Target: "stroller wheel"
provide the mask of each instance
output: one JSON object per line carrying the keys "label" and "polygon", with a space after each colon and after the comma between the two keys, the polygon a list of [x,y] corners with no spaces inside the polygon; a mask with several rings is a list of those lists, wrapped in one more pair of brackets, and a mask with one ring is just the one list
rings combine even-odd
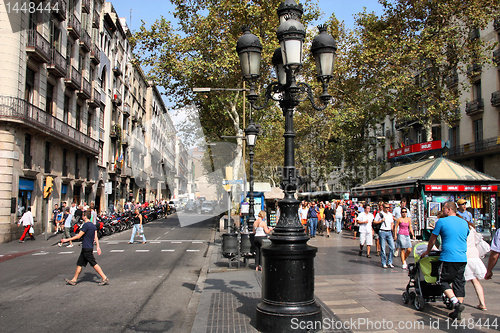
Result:
{"label": "stroller wheel", "polygon": [[412,290],[409,294],[409,298],[410,302],[414,302],[414,301],[416,297],[416,293],[413,291]]}
{"label": "stroller wheel", "polygon": [[415,308],[419,311],[422,311],[424,309],[425,305],[425,301],[423,297],[419,295],[415,297],[414,304]]}
{"label": "stroller wheel", "polygon": [[410,296],[408,292],[406,290],[404,293],[403,291],[402,297],[404,304],[408,304],[410,300]]}

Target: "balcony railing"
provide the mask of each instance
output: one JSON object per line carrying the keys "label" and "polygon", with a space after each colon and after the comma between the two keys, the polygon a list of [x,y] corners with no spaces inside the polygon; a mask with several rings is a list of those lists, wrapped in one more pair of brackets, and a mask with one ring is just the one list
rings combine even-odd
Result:
{"label": "balcony railing", "polygon": [[95,88],[92,89],[92,94],[90,100],[88,101],[89,105],[94,107],[98,107],[100,106],[101,96],[100,92]]}
{"label": "balcony railing", "polygon": [[80,39],[80,45],[83,51],[88,52],[91,50],[92,44],[91,36],[89,34],[86,30],[83,30]]}
{"label": "balcony railing", "polygon": [[120,62],[116,61],[116,63],[114,67],[113,66],[113,71],[115,75],[115,76],[119,76],[122,75],[121,64]]}
{"label": "balcony railing", "polygon": [[122,97],[120,93],[116,88],[112,97],[112,103],[116,105],[116,106],[120,106],[122,103]]}
{"label": "balcony railing", "polygon": [[89,14],[91,9],[91,1],[89,0],[82,0],[82,12]]}
{"label": "balcony railing", "polygon": [[67,73],[67,63],[65,58],[57,50],[53,48],[51,51],[51,58],[48,64],[47,65],[47,70],[57,77],[65,77]]}
{"label": "balcony railing", "polygon": [[65,0],[52,0],[50,1],[52,9],[58,9],[56,10],[52,10],[51,12],[55,17],[62,21],[66,20],[67,4],[67,1]]}
{"label": "balcony railing", "polygon": [[467,103],[466,106],[466,114],[470,116],[484,111],[484,100],[481,98],[480,98]]}
{"label": "balcony railing", "polygon": [[51,49],[49,41],[42,36],[38,31],[34,30],[28,30],[28,40],[26,50],[31,56],[40,61],[45,63],[49,61],[51,56]]}
{"label": "balcony railing", "polygon": [[122,109],[123,114],[125,117],[129,117],[130,115],[130,105],[128,103],[124,103]]}
{"label": "balcony railing", "polygon": [[69,18],[67,28],[68,33],[75,39],[77,39],[80,37],[81,33],[81,24],[80,22],[75,15],[76,14],[72,14]]}
{"label": "balcony railing", "polygon": [[80,98],[87,99],[91,98],[92,88],[90,83],[86,78],[82,77],[81,89],[80,90],[78,93]]}
{"label": "balcony railing", "polygon": [[491,98],[491,102],[492,106],[496,107],[500,107],[500,91],[495,91],[494,93],[493,91]]}
{"label": "balcony railing", "polygon": [[482,65],[477,63],[475,63],[467,68],[467,75],[470,76],[475,76],[479,75],[482,71]]}
{"label": "balcony railing", "polygon": [[500,49],[498,49],[493,52],[493,62],[498,66],[500,66]]}
{"label": "balcony railing", "polygon": [[93,14],[92,23],[93,27],[99,29],[100,25],[100,15],[98,11],[94,9]]}
{"label": "balcony railing", "polygon": [[450,147],[448,154],[450,158],[469,155],[477,153],[483,153],[490,152],[493,150],[500,150],[499,138],[497,137],[487,139],[475,142],[468,143],[463,145],[454,147]]}
{"label": "balcony railing", "polygon": [[55,139],[63,141],[72,145],[84,151],[97,156],[99,151],[99,146],[98,141],[94,140],[90,137],[70,126],[66,123],[24,100],[18,98],[7,96],[0,96],[0,120],[7,121],[23,124],[53,137]]}
{"label": "balcony railing", "polygon": [[122,135],[122,141],[121,139],[122,145],[127,146],[129,145],[129,134],[125,132],[123,132]]}
{"label": "balcony railing", "polygon": [[100,62],[100,51],[97,45],[96,44],[92,44],[90,51],[90,58],[95,64],[99,64]]}
{"label": "balcony railing", "polygon": [[67,75],[65,79],[65,83],[71,88],[75,90],[80,90],[82,81],[82,77],[80,72],[75,68],[72,66],[68,66],[67,73]]}

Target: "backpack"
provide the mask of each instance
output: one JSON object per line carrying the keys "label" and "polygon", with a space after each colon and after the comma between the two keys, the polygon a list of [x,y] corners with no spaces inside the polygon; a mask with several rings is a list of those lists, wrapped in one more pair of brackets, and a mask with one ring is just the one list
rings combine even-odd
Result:
{"label": "backpack", "polygon": [[[376,223],[378,224],[373,223],[372,226],[373,229],[376,234],[378,234],[380,230],[382,223]],[[378,217],[383,217],[380,215],[380,212],[376,214],[380,216]]]}

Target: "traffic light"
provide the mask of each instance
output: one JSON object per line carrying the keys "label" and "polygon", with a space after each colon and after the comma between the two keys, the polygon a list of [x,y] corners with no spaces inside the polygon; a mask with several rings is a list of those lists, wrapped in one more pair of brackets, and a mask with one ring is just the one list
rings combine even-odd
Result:
{"label": "traffic light", "polygon": [[53,179],[51,176],[47,176],[44,188],[43,197],[45,198],[49,197],[53,189]]}

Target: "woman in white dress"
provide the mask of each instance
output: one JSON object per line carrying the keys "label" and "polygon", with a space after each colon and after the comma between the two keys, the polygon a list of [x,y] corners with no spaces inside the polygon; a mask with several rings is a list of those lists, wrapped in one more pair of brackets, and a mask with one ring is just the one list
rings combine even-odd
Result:
{"label": "woman in white dress", "polygon": [[478,279],[483,279],[487,271],[485,266],[479,255],[476,245],[480,239],[475,229],[474,224],[468,222],[469,226],[470,232],[467,239],[467,264],[465,269],[464,276],[466,281],[470,281],[473,285],[479,300],[479,305],[475,306],[478,309],[485,311],[487,310],[485,303],[484,291]]}

